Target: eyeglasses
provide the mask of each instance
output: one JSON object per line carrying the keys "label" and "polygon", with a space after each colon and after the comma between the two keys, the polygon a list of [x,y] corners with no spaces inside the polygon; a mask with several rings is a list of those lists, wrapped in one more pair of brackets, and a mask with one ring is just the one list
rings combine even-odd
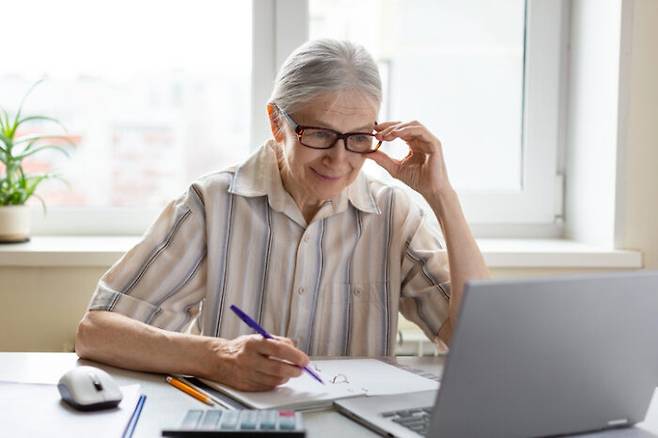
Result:
{"label": "eyeglasses", "polygon": [[345,148],[349,151],[361,154],[367,154],[375,152],[381,145],[383,141],[377,141],[373,133],[360,132],[342,133],[331,129],[311,126],[303,126],[294,121],[291,116],[277,106],[274,105],[281,114],[288,119],[301,144],[307,147],[315,149],[329,149],[336,145],[337,141],[343,138]]}

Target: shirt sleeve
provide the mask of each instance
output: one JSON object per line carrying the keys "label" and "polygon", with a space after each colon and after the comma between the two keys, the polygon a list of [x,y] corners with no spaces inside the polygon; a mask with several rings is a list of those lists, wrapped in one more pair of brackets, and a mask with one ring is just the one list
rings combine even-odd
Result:
{"label": "shirt sleeve", "polygon": [[92,297],[88,308],[92,311],[99,310],[116,312],[148,324],[172,331],[182,331],[191,324],[200,311],[206,288],[206,239],[204,202],[199,187],[193,184],[185,194],[169,203],[145,233],[140,242],[129,251],[102,276]]}
{"label": "shirt sleeve", "polygon": [[402,263],[402,278],[400,304],[400,311],[404,317],[418,325],[429,339],[438,344],[442,345],[438,338],[439,330],[448,317],[448,313],[450,293],[450,281],[448,259],[447,254],[441,244],[441,233],[437,224],[430,223],[421,209],[418,213],[420,217],[419,224],[405,246]]}

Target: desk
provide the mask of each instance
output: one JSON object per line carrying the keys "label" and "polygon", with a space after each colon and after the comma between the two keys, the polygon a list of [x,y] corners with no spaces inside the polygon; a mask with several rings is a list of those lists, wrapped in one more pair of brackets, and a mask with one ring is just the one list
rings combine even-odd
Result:
{"label": "desk", "polygon": [[[122,385],[141,383],[141,392],[148,396],[134,436],[148,438],[160,437],[161,428],[166,425],[174,426],[178,424],[187,409],[205,407],[201,403],[167,384],[161,375],[129,371],[87,361],[80,360],[74,353],[0,353],[0,380],[48,383],[56,383],[62,374],[77,365],[92,365],[106,370]],[[318,412],[310,412],[303,415],[308,438],[339,436],[342,438],[371,437],[379,436],[332,410]],[[658,436],[658,390],[654,397],[647,420],[635,429],[624,429],[595,434],[579,435],[588,438],[603,436],[606,438]],[[442,371],[444,357],[402,357],[396,359],[400,364],[437,373]]]}

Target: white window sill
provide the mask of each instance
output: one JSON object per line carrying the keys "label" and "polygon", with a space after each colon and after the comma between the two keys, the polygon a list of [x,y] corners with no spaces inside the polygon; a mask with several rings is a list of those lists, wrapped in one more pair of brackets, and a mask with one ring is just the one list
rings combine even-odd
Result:
{"label": "white window sill", "polygon": [[[489,268],[588,268],[629,269],[642,268],[642,255],[640,251],[606,249],[562,239],[479,239],[478,242]],[[0,244],[0,266],[75,267],[109,267],[139,240],[138,236],[115,237],[99,236],[34,236],[30,242],[18,244]]]}

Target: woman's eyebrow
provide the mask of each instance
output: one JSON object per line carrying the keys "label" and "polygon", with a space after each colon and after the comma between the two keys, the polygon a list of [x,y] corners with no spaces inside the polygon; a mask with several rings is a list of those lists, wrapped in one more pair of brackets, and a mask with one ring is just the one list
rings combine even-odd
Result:
{"label": "woman's eyebrow", "polygon": [[[326,123],[315,119],[309,119],[308,125],[311,126],[326,128],[340,132],[343,132],[336,128]],[[374,121],[373,124],[364,125],[358,128],[346,132],[364,132],[364,130],[373,130]]]}

